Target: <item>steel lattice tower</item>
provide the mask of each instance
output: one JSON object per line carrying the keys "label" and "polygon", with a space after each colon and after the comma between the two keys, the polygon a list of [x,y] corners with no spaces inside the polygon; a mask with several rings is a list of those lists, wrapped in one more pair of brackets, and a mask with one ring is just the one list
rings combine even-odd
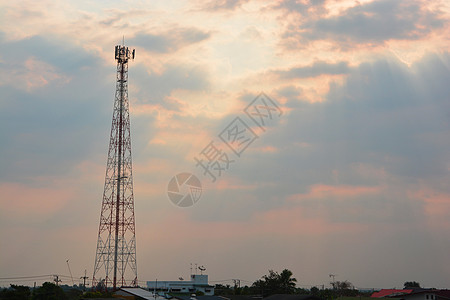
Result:
{"label": "steel lattice tower", "polygon": [[135,231],[134,199],[133,190],[130,127],[128,92],[128,61],[135,57],[135,50],[129,51],[128,47],[117,45],[115,49],[115,58],[117,62],[117,73],[116,88],[109,147],[103,196],[97,246],[93,277],[92,288],[97,287],[99,283],[106,289],[111,287],[115,290],[122,286],[137,286],[136,242]]}

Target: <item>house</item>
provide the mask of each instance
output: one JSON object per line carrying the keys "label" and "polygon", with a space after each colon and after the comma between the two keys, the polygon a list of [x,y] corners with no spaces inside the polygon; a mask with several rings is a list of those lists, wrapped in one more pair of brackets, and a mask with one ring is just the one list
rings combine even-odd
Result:
{"label": "house", "polygon": [[428,289],[420,289],[410,293],[401,295],[394,297],[396,298],[404,300],[450,300],[450,290]]}
{"label": "house", "polygon": [[170,299],[175,300],[226,300],[228,299],[220,296],[201,296],[188,295],[184,296],[176,296]]}
{"label": "house", "polygon": [[263,299],[262,295],[227,295],[225,296],[222,297],[227,299],[225,300],[261,300]]}
{"label": "house", "polygon": [[191,281],[185,281],[181,280],[177,281],[147,281],[147,288],[150,290],[166,292],[185,294],[189,294],[201,292],[205,295],[210,296],[214,295],[214,286],[208,285],[208,275],[203,275],[191,274]]}
{"label": "house", "polygon": [[139,288],[121,288],[114,293],[114,297],[118,299],[135,300],[166,300],[166,298],[154,294],[146,290]]}
{"label": "house", "polygon": [[291,294],[275,294],[264,298],[263,300],[322,300],[322,298],[313,295],[309,295]]}
{"label": "house", "polygon": [[376,298],[391,297],[398,298],[403,295],[412,293],[413,291],[413,289],[382,289],[381,291],[375,292],[371,295],[372,298]]}

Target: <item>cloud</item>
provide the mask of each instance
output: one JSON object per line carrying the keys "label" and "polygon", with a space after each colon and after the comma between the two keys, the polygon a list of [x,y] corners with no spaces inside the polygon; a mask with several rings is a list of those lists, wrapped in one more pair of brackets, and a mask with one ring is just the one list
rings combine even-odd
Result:
{"label": "cloud", "polygon": [[[411,220],[419,221],[423,216],[423,199],[410,195],[408,191],[414,191],[419,181],[431,184],[443,177],[448,178],[448,165],[441,163],[450,159],[445,149],[449,148],[448,133],[450,126],[446,96],[450,71],[450,54],[429,54],[410,68],[395,58],[386,58],[364,63],[351,68],[342,84],[332,83],[324,102],[308,103],[302,100],[302,90],[289,86],[279,91],[287,100],[292,109],[281,117],[280,122],[265,132],[236,162],[227,172],[235,186],[256,186],[254,190],[241,189],[224,191],[218,196],[210,190],[211,196],[204,195],[205,202],[215,198],[241,199],[240,210],[236,212],[229,200],[221,204],[219,212],[213,213],[215,219],[243,219],[256,213],[284,206],[292,195],[314,192],[315,196],[309,195],[309,200],[300,205],[309,205],[309,215],[316,215],[339,221],[351,220],[362,223],[407,222],[398,215],[408,211]],[[195,211],[195,217],[210,219],[204,210]],[[369,191],[378,186],[378,191],[351,195],[343,192]],[[214,211],[214,206],[219,204],[215,201],[206,207]],[[446,187],[437,187],[444,194],[450,192]],[[320,192],[318,187],[332,187]],[[278,151],[264,151],[265,148],[274,148]],[[390,215],[383,215],[383,210],[389,211]],[[267,94],[277,100],[279,96]],[[347,207],[348,211],[339,207]]]}
{"label": "cloud", "polygon": [[82,48],[71,43],[65,40],[51,35],[47,36],[36,35],[15,41],[6,41],[3,33],[0,37],[0,41],[4,48],[2,55],[8,57],[7,62],[13,62],[22,61],[23,59],[31,56],[56,68],[67,73],[81,70],[86,67],[93,66],[97,64],[98,57],[94,53],[90,53]]}
{"label": "cloud", "polygon": [[[68,173],[83,159],[93,151],[107,147],[112,105],[114,100],[115,76],[115,68],[101,65],[102,60],[93,53],[87,51],[64,40],[53,37],[47,38],[36,36],[21,40],[8,42],[3,40],[2,44],[9,59],[0,64],[1,74],[9,74],[0,86],[0,90],[3,96],[0,125],[11,129],[0,132],[0,136],[7,144],[0,149],[0,166],[3,170],[0,177],[11,181],[26,182],[32,181],[39,177],[50,177]],[[152,105],[151,109],[152,113],[139,116],[132,115],[133,136],[137,138],[133,144],[136,149],[145,149],[147,143],[153,137],[160,138],[164,133],[155,135],[156,128],[170,123],[174,126],[180,123],[172,114],[188,114],[192,104],[182,97],[173,94],[178,91],[204,91],[210,87],[208,71],[202,66],[185,64],[181,65],[171,64],[165,65],[161,73],[149,72],[141,65],[130,67],[131,88],[130,97],[132,104],[131,110],[142,109],[142,105]],[[159,151],[154,150],[152,154],[168,155],[171,144]],[[154,127],[148,126],[157,119],[157,113],[165,118]],[[98,157],[103,163],[104,155]],[[174,140],[171,135],[168,140]],[[170,131],[175,134],[176,129]]]}
{"label": "cloud", "polygon": [[[323,284],[332,270],[359,286],[377,287],[399,285],[408,274],[420,274],[420,282],[428,286],[444,285],[450,273],[448,258],[449,241],[442,238],[450,228],[448,223],[450,122],[449,105],[450,55],[446,50],[446,24],[444,3],[419,1],[277,1],[224,1],[216,2],[199,0],[192,3],[143,2],[91,3],[87,1],[52,1],[40,6],[32,2],[10,2],[2,20],[6,34],[0,34],[0,95],[0,141],[0,200],[3,206],[0,235],[5,242],[0,268],[3,277],[34,273],[63,274],[68,270],[65,262],[69,257],[74,276],[93,266],[116,77],[112,48],[125,34],[125,42],[138,47],[138,57],[129,67],[129,89],[138,252],[141,281],[150,278],[176,278],[189,268],[185,259],[207,265],[211,280],[230,278],[237,272],[251,282],[271,269],[291,268],[303,284]],[[237,116],[246,117],[242,110],[261,90],[284,106],[282,118],[275,122],[239,157],[232,156],[236,161],[215,184],[202,177],[203,197],[194,207],[183,210],[171,204],[166,193],[168,180],[178,172],[187,171],[202,176],[202,169],[196,167],[193,158]]]}
{"label": "cloud", "polygon": [[69,80],[67,76],[58,72],[55,67],[44,62],[38,60],[33,57],[30,57],[22,63],[4,63],[0,65],[0,67],[3,71],[0,75],[0,85],[4,85],[13,86],[18,89],[23,89],[27,91],[43,87],[49,84],[63,84]]}
{"label": "cloud", "polygon": [[182,102],[170,98],[174,91],[180,90],[197,91],[201,91],[208,90],[211,84],[208,75],[208,71],[204,66],[198,65],[180,65],[166,65],[161,73],[151,72],[147,71],[144,67],[138,66],[133,69],[133,74],[129,76],[134,80],[135,83],[141,86],[141,90],[134,94],[134,97],[138,99],[140,103],[149,103],[161,105],[167,109],[175,111],[180,111],[184,105]]}
{"label": "cloud", "polygon": [[331,37],[335,39],[344,39],[348,38],[358,42],[380,42],[391,39],[418,39],[428,34],[434,29],[441,28],[444,24],[438,13],[430,11],[425,7],[416,2],[404,1],[393,1],[386,0],[382,1],[376,1],[350,8],[340,16],[318,20],[304,26],[311,31],[310,38],[316,38]]}
{"label": "cloud", "polygon": [[12,182],[17,181],[22,182],[36,177],[65,173],[88,153],[98,146],[95,131],[104,127],[106,133],[109,121],[102,122],[102,118],[110,118],[110,105],[113,101],[114,75],[108,85],[101,80],[94,80],[98,75],[100,79],[107,77],[105,70],[98,62],[97,57],[81,48],[61,40],[60,47],[55,39],[50,41],[39,36],[13,42],[2,41],[2,47],[9,60],[0,65],[1,73],[12,71],[6,85],[0,85],[0,91],[3,96],[0,114],[0,126],[10,129],[1,131],[0,135],[5,144],[0,150],[0,167],[3,171],[0,177]]}
{"label": "cloud", "polygon": [[276,71],[274,72],[284,79],[289,78],[301,78],[314,77],[322,75],[338,75],[347,74],[350,72],[350,68],[347,62],[327,63],[323,61],[315,61],[311,66],[299,67],[294,67],[287,70],[281,71]]}
{"label": "cloud", "polygon": [[[31,222],[44,219],[62,208],[67,201],[73,196],[73,192],[68,190],[62,189],[56,190],[52,188],[35,187],[33,188],[26,185],[14,183],[9,183],[3,182],[0,186],[0,193],[3,200],[2,203],[3,208],[2,212],[2,219],[9,219],[12,215],[15,218],[24,218]],[[34,199],[31,202],[30,199]]]}
{"label": "cloud", "polygon": [[139,32],[132,38],[128,40],[128,43],[133,45],[142,47],[147,51],[159,53],[168,53],[175,52],[182,48],[192,44],[198,43],[207,39],[212,35],[210,33],[194,28],[174,28],[165,32],[154,34],[143,32]]}
{"label": "cloud", "polygon": [[333,186],[317,184],[312,186],[310,192],[307,194],[302,194],[294,195],[291,199],[300,200],[314,198],[323,198],[336,197],[344,200],[349,199],[356,198],[364,195],[378,193],[379,189],[375,187],[367,186],[347,186],[345,185]]}
{"label": "cloud", "polygon": [[324,5],[326,0],[299,1],[295,0],[284,0],[273,6],[271,8],[276,10],[279,9],[283,11],[287,14],[299,14],[305,17],[309,13],[325,12],[326,10]]}
{"label": "cloud", "polygon": [[[426,57],[419,63],[410,69],[398,60],[394,59],[378,60],[371,63],[364,63],[350,71],[343,85],[331,84],[326,102],[300,105],[289,117],[288,123],[290,130],[296,130],[295,137],[286,138],[286,140],[309,143],[317,152],[323,152],[325,160],[331,165],[343,165],[363,161],[379,164],[390,162],[386,166],[387,170],[398,175],[417,177],[439,176],[446,173],[446,168],[438,162],[447,160],[447,156],[440,146],[436,146],[437,139],[431,137],[441,133],[443,139],[448,125],[440,123],[448,118],[442,112],[447,110],[448,105],[444,101],[445,80],[449,75],[449,69],[437,68],[432,73],[428,73],[432,64],[448,65],[450,57],[446,54],[441,57],[432,54],[433,59]],[[423,143],[426,135],[434,142]],[[430,61],[425,68],[422,61]],[[324,153],[331,149],[329,156]]]}
{"label": "cloud", "polygon": [[336,15],[324,15],[325,6],[324,2],[318,3],[323,9],[311,11],[313,6],[289,1],[280,3],[276,8],[284,10],[293,9],[290,14],[300,14],[303,18],[290,18],[282,38],[285,44],[297,47],[309,41],[320,40],[326,40],[341,43],[340,47],[348,48],[358,44],[381,44],[390,40],[420,40],[431,33],[444,27],[445,22],[442,12],[429,9],[424,2],[416,1],[396,1],[383,0],[379,1],[373,1],[355,5],[340,12]]}
{"label": "cloud", "polygon": [[250,0],[222,0],[218,1],[211,1],[204,4],[203,5],[203,9],[209,11],[215,11],[230,10],[234,10],[238,8],[244,4],[245,3],[249,1]]}

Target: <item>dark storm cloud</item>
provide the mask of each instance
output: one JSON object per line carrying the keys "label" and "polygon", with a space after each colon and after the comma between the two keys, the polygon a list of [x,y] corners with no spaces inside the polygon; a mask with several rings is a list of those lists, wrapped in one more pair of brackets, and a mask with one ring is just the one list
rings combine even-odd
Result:
{"label": "dark storm cloud", "polygon": [[210,37],[210,33],[202,31],[198,29],[194,28],[176,28],[166,32],[154,34],[142,32],[138,33],[135,37],[130,39],[129,43],[143,48],[148,51],[152,52],[163,53],[167,53],[174,52],[186,46],[200,42],[209,38]]}
{"label": "dark storm cloud", "polygon": [[349,73],[350,69],[347,62],[328,63],[321,61],[315,61],[311,66],[299,67],[292,68],[288,70],[278,71],[274,72],[282,78],[301,78],[314,77],[322,75],[336,75],[345,74]]}

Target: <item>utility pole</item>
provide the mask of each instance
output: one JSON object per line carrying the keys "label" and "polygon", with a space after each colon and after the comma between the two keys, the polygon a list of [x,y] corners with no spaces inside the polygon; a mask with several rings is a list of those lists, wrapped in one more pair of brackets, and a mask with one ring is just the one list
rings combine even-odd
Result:
{"label": "utility pole", "polygon": [[235,289],[238,288],[240,288],[240,279],[233,279],[233,281]]}
{"label": "utility pole", "polygon": [[80,279],[83,279],[83,290],[86,290],[86,279],[90,278],[86,276],[86,270],[85,268],[85,272],[83,277],[80,277]]}
{"label": "utility pole", "polygon": [[335,288],[335,277],[338,275],[334,274],[329,274],[329,277],[332,278],[332,282],[331,282],[334,290]]}
{"label": "utility pole", "polygon": [[57,287],[61,281],[62,282],[63,281],[59,279],[59,275],[53,275],[54,277],[54,281],[56,284]]}
{"label": "utility pole", "polygon": [[332,283],[331,281],[333,288],[333,298],[337,295],[335,295],[336,293],[336,286],[335,277],[338,275],[334,274],[329,274],[329,277],[332,278]]}

